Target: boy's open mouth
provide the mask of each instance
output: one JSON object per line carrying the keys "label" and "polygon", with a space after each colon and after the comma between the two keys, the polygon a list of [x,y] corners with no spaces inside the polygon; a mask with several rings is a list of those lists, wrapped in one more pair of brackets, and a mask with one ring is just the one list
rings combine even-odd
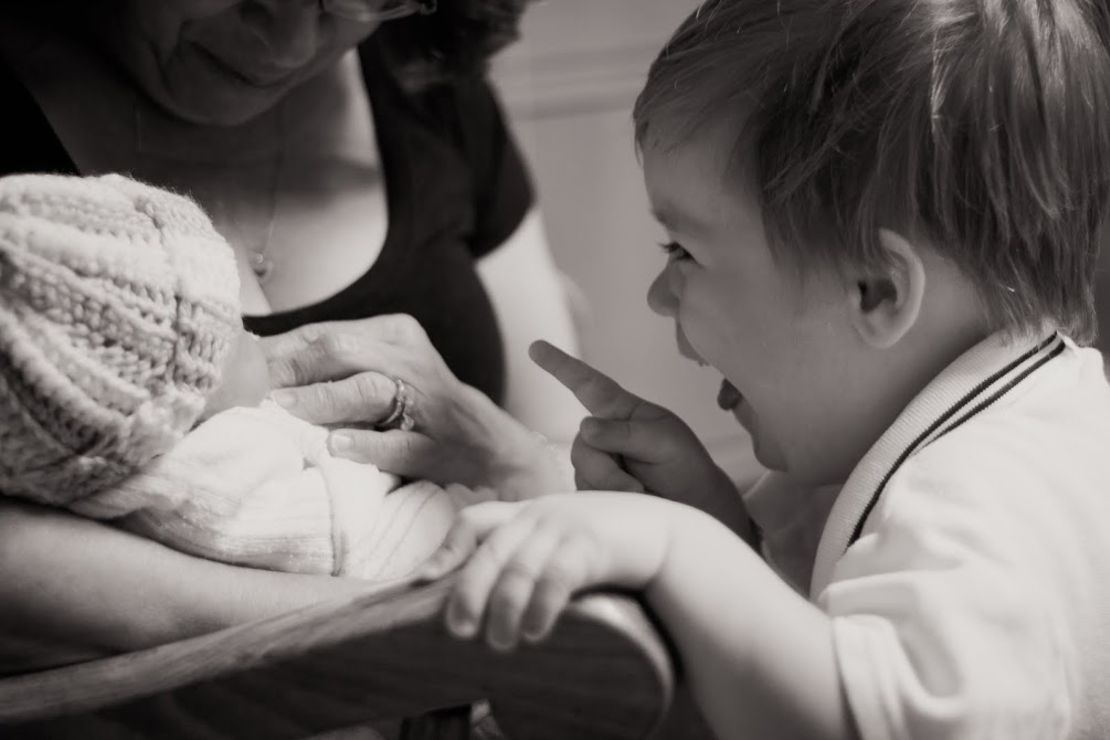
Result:
{"label": "boy's open mouth", "polygon": [[718,406],[723,410],[730,412],[743,402],[743,396],[727,379],[722,380],[717,399]]}

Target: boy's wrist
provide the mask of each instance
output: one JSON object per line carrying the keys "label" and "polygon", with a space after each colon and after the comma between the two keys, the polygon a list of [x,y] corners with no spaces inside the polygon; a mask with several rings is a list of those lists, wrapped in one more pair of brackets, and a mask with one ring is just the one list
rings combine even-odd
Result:
{"label": "boy's wrist", "polygon": [[732,537],[722,530],[723,523],[714,516],[698,508],[671,501],[668,505],[670,510],[666,512],[666,536],[664,553],[661,559],[659,569],[647,580],[642,589],[647,600],[652,603],[658,598],[671,590],[676,578],[682,580],[681,570],[688,556],[691,547],[702,548],[719,536]]}

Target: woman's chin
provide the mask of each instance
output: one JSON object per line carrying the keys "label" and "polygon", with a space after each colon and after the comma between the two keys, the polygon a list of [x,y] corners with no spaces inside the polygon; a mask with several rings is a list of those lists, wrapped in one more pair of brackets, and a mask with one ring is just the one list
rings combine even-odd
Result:
{"label": "woman's chin", "polygon": [[264,90],[243,86],[238,90],[193,88],[162,93],[154,97],[157,104],[175,117],[192,124],[203,126],[232,127],[247,124],[274,106],[287,95],[292,85],[280,89]]}

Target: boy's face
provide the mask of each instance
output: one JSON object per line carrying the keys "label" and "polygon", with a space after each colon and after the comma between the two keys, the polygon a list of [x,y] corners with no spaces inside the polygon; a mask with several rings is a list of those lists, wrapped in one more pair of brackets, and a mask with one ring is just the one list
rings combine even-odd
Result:
{"label": "boy's face", "polygon": [[852,417],[845,379],[852,371],[854,338],[848,313],[849,294],[835,270],[812,269],[803,282],[789,266],[776,264],[771,254],[756,199],[725,178],[726,159],[708,139],[663,152],[648,148],[643,152],[645,183],[653,209],[672,243],[667,263],[649,289],[648,303],[655,312],[675,319],[677,344],[682,355],[711,364],[725,375],[718,403],[732,412],[752,437],[756,456],[767,468],[788,471],[805,480],[825,482],[842,481],[856,461],[836,441],[836,429]]}

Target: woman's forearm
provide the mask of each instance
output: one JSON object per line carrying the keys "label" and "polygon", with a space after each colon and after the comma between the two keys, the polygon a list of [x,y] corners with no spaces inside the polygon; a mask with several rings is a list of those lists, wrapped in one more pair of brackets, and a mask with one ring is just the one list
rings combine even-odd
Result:
{"label": "woman's forearm", "polygon": [[854,738],[852,721],[839,684],[830,624],[826,616],[783,583],[748,546],[702,512],[686,509],[677,514],[665,564],[646,592],[650,603],[676,643],[695,696],[719,738]]}
{"label": "woman's forearm", "polygon": [[94,521],[82,519],[60,511],[0,501],[0,630],[22,634],[40,641],[53,640],[83,650],[108,653],[134,650],[190,637],[277,614],[324,600],[365,591],[366,585],[355,581],[245,569],[193,557]]}

